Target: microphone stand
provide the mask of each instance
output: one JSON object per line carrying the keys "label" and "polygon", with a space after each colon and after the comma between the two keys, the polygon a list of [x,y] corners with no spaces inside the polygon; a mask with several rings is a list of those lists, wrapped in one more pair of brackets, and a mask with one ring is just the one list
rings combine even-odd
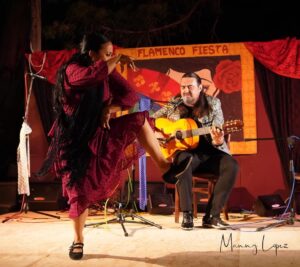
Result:
{"label": "microphone stand", "polygon": [[[30,72],[31,73],[26,73],[31,76],[27,99],[26,98],[25,114],[23,118],[23,125],[27,125],[28,117],[29,106],[32,90],[33,82],[35,78],[38,78],[44,80],[48,80],[44,77]],[[29,206],[27,194],[23,192],[22,194],[23,194],[20,211],[9,217],[6,218],[1,222],[4,223],[12,219],[19,217],[19,215],[23,213],[23,211],[26,215],[28,211],[31,211]],[[32,212],[50,217],[58,219],[60,219],[60,216],[50,214],[45,212],[39,211],[32,211]],[[30,158],[29,147],[29,135],[31,132],[27,133],[26,134],[26,143],[28,147],[27,156],[29,158]],[[28,182],[28,187],[29,185],[29,178],[31,177],[27,176]],[[27,165],[30,166],[29,162]],[[18,178],[18,183],[19,181],[19,176]]]}
{"label": "microphone stand", "polygon": [[[134,213],[134,196],[135,192],[134,188],[135,180],[135,166],[133,163],[132,168],[132,185],[133,183],[132,189],[130,193],[130,198],[129,202],[131,205],[130,211],[127,213],[124,212],[123,205],[121,202],[116,202],[115,207],[116,217],[105,222],[102,222],[85,224],[84,227],[93,226],[95,227],[101,225],[109,223],[120,223],[122,227],[125,236],[128,236],[128,233],[125,228],[124,223],[138,223],[145,224],[157,227],[157,228],[162,229],[162,226],[157,224],[138,215]],[[141,221],[134,221],[135,218],[139,219]],[[126,220],[129,216],[132,220]]]}
{"label": "microphone stand", "polygon": [[[294,162],[293,160],[294,156],[294,148],[295,142],[300,140],[300,137],[295,136],[291,136],[286,139],[288,145],[289,151],[289,180],[290,192],[289,203],[288,203],[286,211],[289,209],[289,215],[287,218],[283,218],[283,215],[280,217],[278,222],[272,223],[262,227],[257,228],[257,231],[261,231],[275,227],[281,226],[286,224],[290,225],[294,225],[295,221],[300,222],[300,220],[295,218],[295,208],[294,210],[295,202],[295,185],[296,181],[295,177]],[[244,139],[244,141],[251,141],[270,140],[275,140],[273,139],[281,140],[285,140],[285,138],[247,138],[249,139]]]}

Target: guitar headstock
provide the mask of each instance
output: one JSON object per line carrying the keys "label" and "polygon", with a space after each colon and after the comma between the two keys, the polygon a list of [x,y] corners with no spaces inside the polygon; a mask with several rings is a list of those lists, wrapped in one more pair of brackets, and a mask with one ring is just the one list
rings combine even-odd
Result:
{"label": "guitar headstock", "polygon": [[242,120],[228,120],[230,121],[226,121],[223,125],[223,128],[224,134],[227,134],[240,131],[242,130],[243,126],[244,125]]}

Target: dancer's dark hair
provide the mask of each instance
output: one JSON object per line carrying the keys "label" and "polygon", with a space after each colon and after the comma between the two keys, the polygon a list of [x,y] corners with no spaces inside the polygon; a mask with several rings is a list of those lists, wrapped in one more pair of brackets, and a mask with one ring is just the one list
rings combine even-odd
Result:
{"label": "dancer's dark hair", "polygon": [[56,121],[57,125],[49,148],[47,157],[38,175],[43,175],[48,172],[59,158],[65,162],[58,164],[64,166],[58,170],[61,175],[70,174],[68,186],[72,186],[79,181],[85,176],[92,153],[88,145],[90,139],[92,138],[100,124],[102,108],[103,84],[99,84],[86,88],[73,90],[80,90],[81,96],[80,101],[74,112],[68,114],[64,109],[64,104],[72,100],[72,95],[66,93],[65,84],[72,88],[69,82],[66,74],[66,70],[69,65],[74,63],[86,67],[91,65],[92,61],[89,55],[89,51],[93,51],[97,53],[102,47],[102,45],[110,41],[110,40],[101,34],[97,33],[85,34],[80,45],[80,52],[73,55],[70,60],[63,65],[59,70],[57,74],[57,81],[54,90],[54,109],[56,116]]}

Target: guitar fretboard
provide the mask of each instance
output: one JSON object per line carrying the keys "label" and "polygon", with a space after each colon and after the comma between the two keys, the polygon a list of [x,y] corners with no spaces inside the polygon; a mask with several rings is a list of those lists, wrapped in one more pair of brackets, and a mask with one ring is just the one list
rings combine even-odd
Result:
{"label": "guitar fretboard", "polygon": [[[189,138],[195,136],[199,136],[203,135],[210,134],[210,132],[211,126],[203,127],[199,128],[195,128],[193,129],[192,126],[190,127],[186,127],[186,129],[188,128],[192,128],[192,129],[184,130],[176,130],[172,138],[177,138],[175,139],[181,140],[187,138]],[[233,121],[228,121],[224,123],[220,129],[222,129],[225,135],[235,132],[239,131],[242,129],[243,123],[239,120],[231,120]]]}
{"label": "guitar fretboard", "polygon": [[192,135],[202,135],[209,134],[210,132],[210,127],[202,127],[204,128],[200,128],[194,129],[192,131]]}
{"label": "guitar fretboard", "polygon": [[[194,136],[199,136],[203,135],[210,134],[210,128],[212,127],[202,127],[204,128],[199,128],[187,130],[180,131],[180,133],[183,139],[186,138],[188,138]],[[241,130],[237,127],[228,128],[226,126],[223,130],[225,135],[230,133],[235,132]]]}
{"label": "guitar fretboard", "polygon": [[181,131],[182,135],[182,138],[186,138],[194,136],[198,136],[208,134],[210,133],[210,127],[205,127],[201,128],[198,128],[189,130]]}

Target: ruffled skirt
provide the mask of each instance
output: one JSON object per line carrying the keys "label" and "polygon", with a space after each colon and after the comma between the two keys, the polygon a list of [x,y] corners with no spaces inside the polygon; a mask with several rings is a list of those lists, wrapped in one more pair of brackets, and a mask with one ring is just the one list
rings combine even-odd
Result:
{"label": "ruffled skirt", "polygon": [[65,174],[62,178],[63,194],[67,198],[70,205],[69,218],[77,218],[90,205],[98,201],[104,200],[112,195],[119,184],[121,180],[121,172],[132,164],[143,152],[139,147],[137,140],[137,136],[145,122],[145,119],[149,119],[149,115],[147,111],[142,112],[138,112],[126,115],[116,118],[110,120],[110,131],[99,127],[91,141],[90,139],[89,146],[92,153],[92,157],[85,177],[82,179],[71,188],[67,187],[69,175]]}

